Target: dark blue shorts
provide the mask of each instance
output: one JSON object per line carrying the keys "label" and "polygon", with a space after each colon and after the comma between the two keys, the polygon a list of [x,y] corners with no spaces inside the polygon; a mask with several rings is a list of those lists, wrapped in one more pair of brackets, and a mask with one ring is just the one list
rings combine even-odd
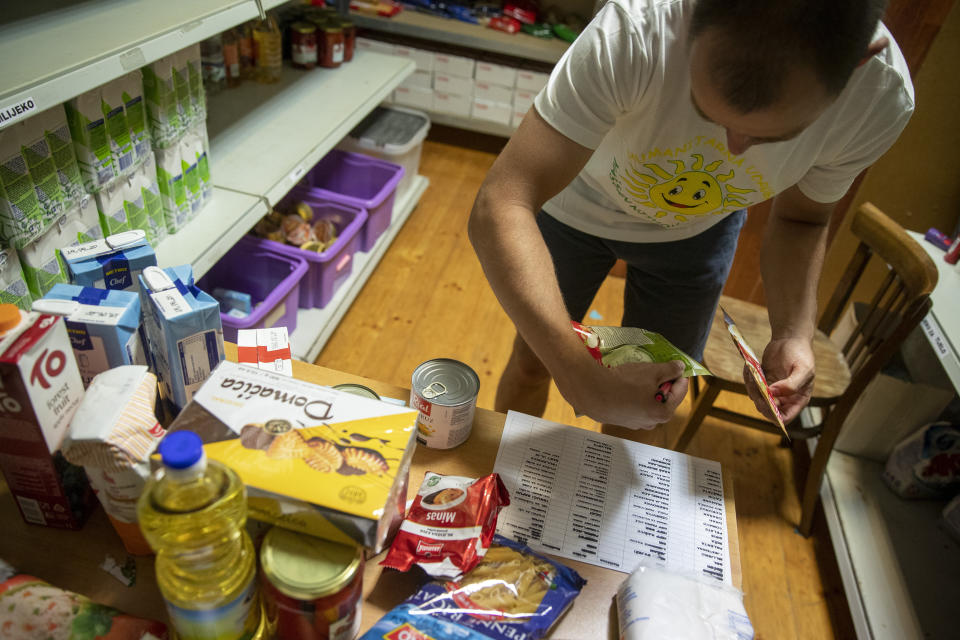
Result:
{"label": "dark blue shorts", "polygon": [[659,243],[634,243],[604,239],[581,232],[558,221],[543,211],[538,212],[537,222],[552,257],[561,291],[570,317],[579,320],[585,316],[600,286],[619,257],[627,263],[622,326],[641,327],[661,334],[694,358],[701,359],[715,309],[731,267],[740,231],[746,219],[746,210],[738,210],[704,232],[688,239]]}

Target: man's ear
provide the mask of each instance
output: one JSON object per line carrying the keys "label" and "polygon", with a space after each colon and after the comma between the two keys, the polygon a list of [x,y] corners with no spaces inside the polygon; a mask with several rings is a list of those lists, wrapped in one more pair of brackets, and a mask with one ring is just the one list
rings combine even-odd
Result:
{"label": "man's ear", "polygon": [[867,62],[872,57],[883,51],[889,44],[889,39],[885,37],[882,37],[870,43],[866,53],[857,65],[860,66]]}

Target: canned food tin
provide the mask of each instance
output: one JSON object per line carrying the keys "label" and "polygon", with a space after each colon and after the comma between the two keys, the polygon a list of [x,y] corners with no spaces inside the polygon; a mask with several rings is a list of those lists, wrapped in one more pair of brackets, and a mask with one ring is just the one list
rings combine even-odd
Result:
{"label": "canned food tin", "polygon": [[467,439],[471,431],[479,386],[479,377],[467,364],[451,359],[440,358],[424,362],[415,369],[412,376],[410,406],[420,411],[417,421],[417,442],[431,448],[448,449],[458,446]]}
{"label": "canned food tin", "polygon": [[332,388],[336,390],[352,394],[377,400],[380,400],[380,396],[374,391],[366,386],[354,383],[344,383],[333,386]]}
{"label": "canned food tin", "polygon": [[363,555],[360,547],[335,543],[274,526],[265,536],[261,546],[260,557],[264,585],[263,595],[266,614],[278,637],[287,640],[352,640],[358,633],[361,621]]}

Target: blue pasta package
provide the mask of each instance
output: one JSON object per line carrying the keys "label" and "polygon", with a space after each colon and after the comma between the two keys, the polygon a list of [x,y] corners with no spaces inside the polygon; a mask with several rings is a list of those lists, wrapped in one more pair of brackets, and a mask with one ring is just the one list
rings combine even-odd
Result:
{"label": "blue pasta package", "polygon": [[578,595],[586,581],[574,570],[539,554],[517,542],[496,534],[491,546],[478,565],[457,580],[429,582],[404,603],[415,608],[415,616],[428,617],[451,622],[479,633],[482,637],[497,640],[536,640],[545,636]]}
{"label": "blue pasta package", "polygon": [[425,639],[434,640],[490,640],[489,638],[470,629],[449,621],[432,617],[417,610],[415,606],[408,604],[402,604],[389,611],[368,630],[359,640],[421,640]]}

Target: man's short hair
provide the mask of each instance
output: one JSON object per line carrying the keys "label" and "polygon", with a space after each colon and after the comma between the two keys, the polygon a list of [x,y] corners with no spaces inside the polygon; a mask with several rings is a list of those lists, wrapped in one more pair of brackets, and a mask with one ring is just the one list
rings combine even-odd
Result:
{"label": "man's short hair", "polygon": [[799,64],[807,64],[831,96],[839,94],[867,50],[884,10],[886,0],[697,0],[690,25],[690,42],[708,30],[716,29],[720,39],[719,51],[711,62],[713,75],[721,91],[732,107],[746,113],[772,105],[780,98],[785,75]]}

